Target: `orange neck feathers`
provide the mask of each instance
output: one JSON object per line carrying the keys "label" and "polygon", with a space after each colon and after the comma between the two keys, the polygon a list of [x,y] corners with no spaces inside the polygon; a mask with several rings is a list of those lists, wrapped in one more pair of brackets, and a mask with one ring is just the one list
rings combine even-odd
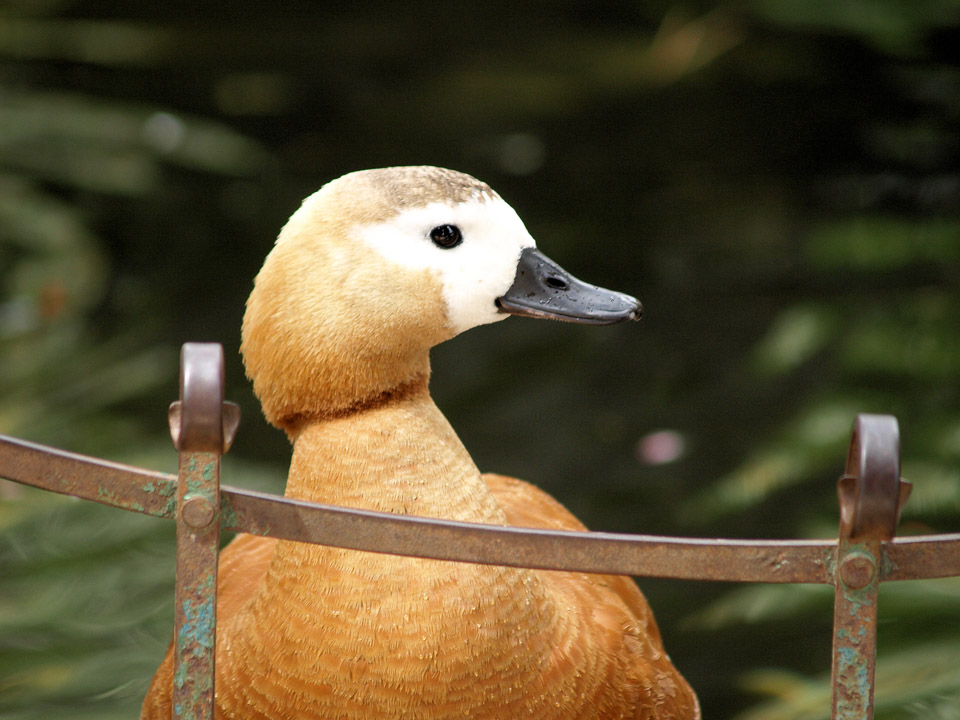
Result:
{"label": "orange neck feathers", "polygon": [[[286,494],[291,497],[358,508],[492,524],[516,524],[579,530],[584,527],[550,496],[523,482],[481,473],[429,395],[429,348],[473,326],[503,319],[503,311],[595,323],[637,318],[640,305],[632,298],[583,284],[535,251],[534,243],[514,211],[484,184],[462,174],[435,168],[394,168],[347,175],[308,198],[287,224],[256,279],[244,317],[242,347],[245,364],[268,421],[288,432],[294,447]],[[435,561],[241,536],[221,554],[217,655],[217,718],[301,720],[415,717],[424,720],[475,718],[691,720],[700,717],[695,696],[670,663],[645,600],[629,579]],[[172,659],[169,653],[145,702],[143,718],[168,717]],[[541,299],[529,283],[543,282]]]}

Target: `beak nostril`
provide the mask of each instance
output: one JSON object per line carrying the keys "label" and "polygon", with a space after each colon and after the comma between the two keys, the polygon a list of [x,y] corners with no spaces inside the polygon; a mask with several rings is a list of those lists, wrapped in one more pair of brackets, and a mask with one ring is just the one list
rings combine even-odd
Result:
{"label": "beak nostril", "polygon": [[528,246],[522,250],[513,283],[504,295],[498,298],[498,306],[501,312],[530,317],[555,319],[586,324],[607,325],[638,318],[640,310],[638,301],[630,296],[584,283],[568,273],[533,248]]}

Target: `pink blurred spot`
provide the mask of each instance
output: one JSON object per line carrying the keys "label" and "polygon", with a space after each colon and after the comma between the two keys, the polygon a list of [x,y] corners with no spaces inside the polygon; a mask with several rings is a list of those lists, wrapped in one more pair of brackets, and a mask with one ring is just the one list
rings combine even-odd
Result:
{"label": "pink blurred spot", "polygon": [[680,458],[685,450],[685,442],[683,437],[679,432],[671,430],[664,430],[651,433],[641,438],[636,447],[636,456],[638,461],[647,465],[658,465],[673,462]]}

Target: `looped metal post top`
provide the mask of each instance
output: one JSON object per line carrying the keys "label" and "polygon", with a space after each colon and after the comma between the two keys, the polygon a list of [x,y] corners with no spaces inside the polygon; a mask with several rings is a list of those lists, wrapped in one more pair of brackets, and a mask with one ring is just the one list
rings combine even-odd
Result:
{"label": "looped metal post top", "polygon": [[236,404],[223,401],[224,374],[222,345],[209,343],[185,343],[181,352],[180,400],[171,404],[168,417],[173,444],[179,451],[200,451],[226,453],[231,446],[240,422],[240,409]]}
{"label": "looped metal post top", "polygon": [[681,538],[618,533],[562,531],[485,525],[374,512],[307,502],[219,485],[220,455],[230,447],[239,424],[239,407],[223,401],[223,353],[219,345],[188,343],[182,352],[180,400],[170,407],[170,430],[179,454],[178,477],[79,455],[0,435],[0,476],[17,482],[150,515],[177,520],[176,637],[188,640],[177,645],[174,697],[179,719],[213,718],[213,678],[216,629],[216,576],[220,530],[361,550],[436,559],[543,569],[697,580],[788,583],[823,583],[835,586],[833,672],[835,720],[866,720],[872,716],[878,585],[883,581],[960,576],[960,533],[899,538],[893,537],[911,486],[900,479],[899,429],[895,417],[860,414],[854,425],[844,471],[836,486],[841,514],[838,540],[748,540]]}
{"label": "looped metal post top", "polygon": [[888,415],[861,414],[857,416],[852,432],[844,474],[838,481],[838,497],[841,518],[840,537],[858,540],[872,539],[889,540],[895,535],[901,511],[910,494],[911,484],[900,478],[900,448],[899,427],[896,418]]}

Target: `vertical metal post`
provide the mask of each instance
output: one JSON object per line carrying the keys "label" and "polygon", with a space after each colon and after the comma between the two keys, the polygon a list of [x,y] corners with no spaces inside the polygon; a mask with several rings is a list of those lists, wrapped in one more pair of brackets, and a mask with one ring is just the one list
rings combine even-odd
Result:
{"label": "vertical metal post", "polygon": [[832,667],[833,697],[832,719],[837,720],[871,720],[873,716],[874,682],[877,630],[877,603],[879,579],[878,562],[880,555],[880,541],[858,542],[840,539],[837,575],[835,585],[834,627]]}
{"label": "vertical metal post", "polygon": [[228,448],[239,421],[239,412],[235,405],[223,403],[223,354],[220,345],[189,343],[183,346],[181,357],[180,401],[171,405],[169,421],[173,440],[178,452],[176,605],[175,610],[172,715],[173,720],[213,720],[214,711],[217,581],[220,524],[219,515],[220,457]]}
{"label": "vertical metal post", "polygon": [[841,517],[835,580],[835,599],[832,668],[833,703],[831,717],[835,720],[872,720],[873,716],[877,628],[877,599],[882,567],[883,541],[893,538],[902,508],[909,494],[910,484],[900,480],[899,431],[896,419],[891,416],[859,415],[855,423],[848,453],[845,473],[837,483]]}

